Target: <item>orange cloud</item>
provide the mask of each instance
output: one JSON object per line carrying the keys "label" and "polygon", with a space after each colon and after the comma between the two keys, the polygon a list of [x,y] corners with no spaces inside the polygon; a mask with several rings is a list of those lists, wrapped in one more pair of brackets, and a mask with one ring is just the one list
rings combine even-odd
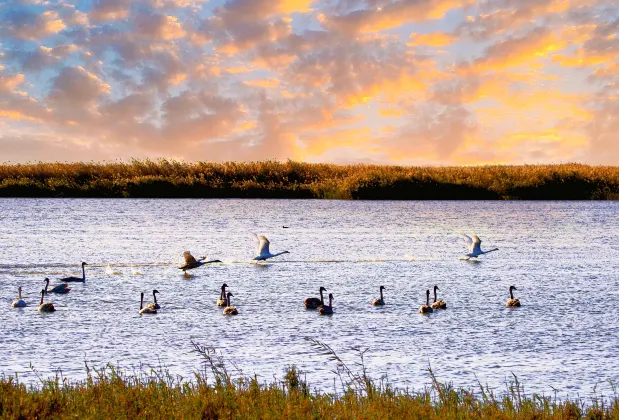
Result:
{"label": "orange cloud", "polygon": [[279,81],[276,79],[273,78],[269,79],[259,79],[247,81],[242,82],[248,86],[258,87],[265,88],[274,88],[279,86]]}
{"label": "orange cloud", "polygon": [[449,45],[457,41],[457,37],[453,35],[447,33],[441,32],[434,32],[425,34],[412,33],[409,37],[409,41],[406,45],[410,47],[419,46],[441,47],[444,46]]}

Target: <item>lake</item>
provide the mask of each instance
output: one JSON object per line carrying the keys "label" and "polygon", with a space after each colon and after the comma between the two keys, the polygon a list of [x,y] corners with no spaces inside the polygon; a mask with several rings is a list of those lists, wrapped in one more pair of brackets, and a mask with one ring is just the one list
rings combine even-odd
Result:
{"label": "lake", "polygon": [[[527,391],[572,396],[612,391],[609,381],[619,382],[619,202],[391,201],[68,199],[1,199],[0,204],[0,345],[0,373],[18,374],[23,382],[38,383],[30,364],[45,378],[60,370],[65,378],[84,379],[86,362],[94,368],[110,363],[131,372],[164,366],[172,373],[189,378],[201,368],[201,359],[192,349],[191,340],[214,347],[246,373],[268,381],[293,364],[306,374],[311,387],[332,391],[335,364],[310,345],[306,336],[329,344],[352,368],[359,361],[357,349],[369,348],[365,361],[373,378],[387,377],[397,387],[419,389],[430,382],[427,369],[429,364],[439,380],[463,387],[477,387],[478,381],[500,392],[515,374]],[[50,296],[58,311],[50,315],[36,312],[43,279],[81,274],[80,261],[87,261],[85,284],[73,284],[70,294]],[[317,296],[320,285],[334,295],[334,316],[324,317],[303,308],[303,298]],[[291,251],[264,264],[249,264],[255,250],[249,231],[268,236],[272,252]],[[477,233],[483,241],[482,248],[500,248],[476,261],[461,260],[466,248],[458,232]],[[416,313],[425,300],[425,291],[437,284],[449,309],[426,316]],[[185,249],[194,255],[220,259],[223,263],[193,269],[188,280],[179,269]],[[222,283],[228,283],[240,315],[226,318],[215,304]],[[139,316],[140,291],[151,301],[153,288],[159,290],[158,300],[162,307],[157,315]],[[516,285],[522,308],[506,309],[509,285]],[[20,284],[29,307],[20,310],[9,307]],[[369,305],[384,284],[386,306],[378,308]],[[107,264],[121,274],[105,274]]]}

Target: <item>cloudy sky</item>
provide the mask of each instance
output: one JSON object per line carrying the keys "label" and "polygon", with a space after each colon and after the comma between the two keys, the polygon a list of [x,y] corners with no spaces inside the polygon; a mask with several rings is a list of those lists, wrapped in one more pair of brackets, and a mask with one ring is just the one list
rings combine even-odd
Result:
{"label": "cloudy sky", "polygon": [[215,161],[281,159],[342,163],[458,164],[581,162],[619,165],[619,2],[598,0],[153,0],[136,1],[118,0],[3,1],[0,13],[0,162],[111,160],[149,157]]}

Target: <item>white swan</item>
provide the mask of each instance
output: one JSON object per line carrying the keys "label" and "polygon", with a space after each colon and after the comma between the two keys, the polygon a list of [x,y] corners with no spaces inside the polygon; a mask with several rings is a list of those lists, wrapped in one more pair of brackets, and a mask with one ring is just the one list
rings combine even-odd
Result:
{"label": "white swan", "polygon": [[22,293],[21,295],[22,289],[22,288],[20,285],[18,288],[18,298],[12,302],[12,307],[17,308],[22,308],[28,305],[26,303],[22,298]]}
{"label": "white swan", "polygon": [[481,255],[486,254],[498,250],[498,247],[487,251],[481,251],[481,242],[482,242],[478,236],[474,234],[470,237],[463,233],[459,234],[464,238],[469,252],[464,256],[469,257],[466,259],[475,258]]}
{"label": "white swan", "polygon": [[45,284],[45,294],[53,293],[64,294],[68,293],[72,290],[71,289],[68,285],[64,283],[55,285],[49,291],[49,282],[50,282],[49,278],[45,278],[44,280]]}
{"label": "white swan", "polygon": [[189,251],[185,251],[183,255],[185,260],[185,264],[178,268],[183,270],[188,277],[186,270],[192,269],[207,264],[212,263],[221,262],[220,260],[216,260],[204,261],[207,257],[202,257],[197,260],[193,257]]}
{"label": "white swan", "polygon": [[270,242],[265,236],[261,235],[260,236],[252,233],[254,241],[256,244],[256,256],[252,259],[255,261],[264,261],[271,258],[284,254],[289,254],[289,251],[283,251],[275,254],[271,254],[269,248]]}

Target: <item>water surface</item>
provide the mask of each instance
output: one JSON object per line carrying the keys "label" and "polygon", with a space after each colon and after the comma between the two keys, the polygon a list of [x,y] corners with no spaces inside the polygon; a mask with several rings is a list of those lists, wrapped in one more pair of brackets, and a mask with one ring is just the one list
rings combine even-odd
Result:
{"label": "water surface", "polygon": [[[36,381],[30,362],[44,378],[60,369],[65,377],[79,379],[85,376],[84,361],[95,367],[111,363],[131,371],[166,366],[172,373],[188,377],[200,368],[200,358],[192,351],[191,340],[214,347],[248,374],[257,374],[266,381],[281,375],[285,366],[298,365],[312,386],[331,391],[334,364],[315,350],[305,338],[310,337],[327,343],[352,367],[358,360],[356,349],[370,348],[365,359],[373,378],[388,377],[396,386],[420,389],[429,382],[428,365],[440,379],[465,387],[477,386],[478,380],[501,392],[514,373],[527,390],[573,396],[611,390],[609,381],[619,381],[619,237],[618,202],[395,202],[267,200],[4,199],[0,201],[0,346],[0,373],[19,374],[23,381]],[[69,295],[51,297],[59,311],[41,315],[35,311],[43,279],[78,274],[81,260],[89,263],[86,284],[75,284]],[[335,315],[327,318],[303,309],[303,298],[316,295],[321,284],[334,294]],[[247,231],[268,235],[272,252],[291,251],[265,265],[248,264],[255,249]],[[475,262],[459,260],[465,249],[457,232],[477,232],[486,248],[500,248]],[[193,270],[189,280],[177,268],[184,250],[221,260],[225,263]],[[427,316],[416,314],[427,289],[438,284],[449,309]],[[157,288],[162,309],[156,316],[139,316],[139,294]],[[215,302],[222,282],[229,284],[239,316],[226,318]],[[509,285],[516,285],[522,308],[505,309]],[[17,286],[22,285],[29,308],[11,309]],[[386,286],[384,309],[369,306],[380,285]],[[105,275],[107,263],[122,274]],[[143,273],[133,276],[131,266]]]}

